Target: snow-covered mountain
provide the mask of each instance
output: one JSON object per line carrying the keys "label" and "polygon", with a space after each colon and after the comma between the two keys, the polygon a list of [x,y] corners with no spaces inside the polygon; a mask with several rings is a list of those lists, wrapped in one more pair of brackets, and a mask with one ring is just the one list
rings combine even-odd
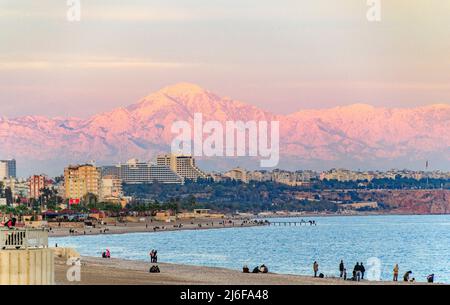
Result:
{"label": "snow-covered mountain", "polygon": [[164,88],[125,108],[120,108],[85,119],[73,118],[49,118],[37,116],[28,116],[12,119],[0,117],[0,158],[16,157],[20,174],[26,175],[38,171],[53,173],[61,172],[65,164],[93,160],[102,163],[124,161],[134,156],[147,161],[153,159],[156,153],[169,151],[173,135],[170,129],[173,122],[180,120],[191,121],[194,113],[202,113],[204,120],[217,120],[223,122],[229,120],[280,120],[280,131],[281,167],[300,168],[336,167],[369,168],[404,167],[417,168],[428,159],[442,169],[450,170],[450,105],[442,104],[413,108],[381,108],[360,104],[321,110],[306,110],[284,116],[271,114],[251,105],[218,96],[193,84],[182,83]]}

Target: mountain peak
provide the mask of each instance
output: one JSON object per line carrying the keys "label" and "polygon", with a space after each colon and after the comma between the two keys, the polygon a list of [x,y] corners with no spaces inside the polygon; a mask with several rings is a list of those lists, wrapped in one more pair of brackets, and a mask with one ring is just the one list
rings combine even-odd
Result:
{"label": "mountain peak", "polygon": [[158,91],[158,93],[162,93],[170,96],[175,95],[173,96],[184,95],[191,95],[202,94],[208,91],[204,89],[203,88],[196,84],[186,82],[182,82],[169,86],[165,87]]}
{"label": "mountain peak", "polygon": [[358,110],[372,110],[376,108],[375,106],[369,104],[363,103],[357,103],[348,105],[344,106],[339,107],[345,109]]}

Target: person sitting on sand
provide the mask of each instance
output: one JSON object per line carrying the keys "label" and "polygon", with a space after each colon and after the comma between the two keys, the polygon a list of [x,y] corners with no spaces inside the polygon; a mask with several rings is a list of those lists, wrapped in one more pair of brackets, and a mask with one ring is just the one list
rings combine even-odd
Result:
{"label": "person sitting on sand", "polygon": [[412,273],[412,271],[408,271],[404,274],[403,279],[404,282],[409,282],[410,278],[410,276]]}
{"label": "person sitting on sand", "polygon": [[243,268],[243,273],[250,273],[249,269],[247,265],[244,265]]}
{"label": "person sitting on sand", "polygon": [[268,269],[264,264],[260,266],[260,272],[263,273],[268,273]]}
{"label": "person sitting on sand", "polygon": [[253,273],[260,273],[260,271],[259,267],[255,267],[252,272]]}
{"label": "person sitting on sand", "polygon": [[431,274],[427,276],[427,282],[429,283],[433,283],[434,281],[434,274]]}
{"label": "person sitting on sand", "polygon": [[404,274],[403,278],[404,282],[408,282],[412,273],[412,271],[408,271]]}
{"label": "person sitting on sand", "polygon": [[104,254],[106,254],[106,258],[111,258],[110,250],[108,249],[106,249],[106,253]]}
{"label": "person sitting on sand", "polygon": [[154,265],[150,268],[149,272],[152,273],[160,273],[160,270],[158,266],[156,265]]}

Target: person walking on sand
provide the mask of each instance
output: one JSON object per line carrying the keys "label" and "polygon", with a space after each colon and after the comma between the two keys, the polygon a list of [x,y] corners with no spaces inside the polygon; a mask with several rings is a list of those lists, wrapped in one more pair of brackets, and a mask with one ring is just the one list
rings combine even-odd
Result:
{"label": "person walking on sand", "polygon": [[344,270],[345,268],[343,260],[342,259],[339,265],[340,277],[341,278],[342,278],[344,274]]}
{"label": "person walking on sand", "polygon": [[314,277],[317,277],[317,274],[319,270],[319,265],[315,260],[313,264]]}
{"label": "person walking on sand", "polygon": [[396,264],[393,270],[393,281],[396,282],[398,281],[399,268],[398,264]]}

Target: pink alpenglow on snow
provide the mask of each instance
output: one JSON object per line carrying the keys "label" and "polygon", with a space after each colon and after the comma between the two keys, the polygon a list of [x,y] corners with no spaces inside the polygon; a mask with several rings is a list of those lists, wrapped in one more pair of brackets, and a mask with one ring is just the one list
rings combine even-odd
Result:
{"label": "pink alpenglow on snow", "polygon": [[[201,113],[204,121],[216,121],[224,123],[228,121],[280,121],[280,165],[296,168],[304,164],[320,163],[360,166],[365,163],[382,169],[387,163],[414,167],[428,160],[439,169],[449,169],[450,153],[450,105],[441,104],[412,108],[384,108],[361,104],[318,110],[304,110],[288,115],[276,115],[239,101],[221,97],[196,85],[183,83],[164,88],[127,107],[114,109],[109,112],[97,114],[87,119],[71,118],[50,118],[38,116],[29,116],[14,118],[0,118],[0,140],[2,144],[2,156],[13,156],[24,163],[28,162],[43,161],[49,164],[58,159],[65,163],[72,160],[106,162],[118,162],[133,157],[149,160],[157,153],[170,151],[170,145],[175,135],[171,131],[171,127],[174,122],[181,120],[193,123],[193,114]],[[344,159],[349,163],[341,163]]]}

